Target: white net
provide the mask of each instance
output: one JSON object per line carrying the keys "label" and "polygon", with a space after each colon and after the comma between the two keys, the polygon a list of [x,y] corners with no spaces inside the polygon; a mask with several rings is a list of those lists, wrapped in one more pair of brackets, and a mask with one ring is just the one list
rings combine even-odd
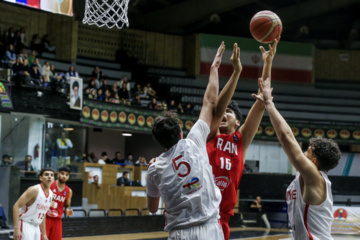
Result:
{"label": "white net", "polygon": [[116,27],[120,29],[124,26],[124,23],[128,28],[129,24],[128,18],[127,16],[129,0],[86,0],[85,10],[84,17],[82,23],[92,25],[96,25],[99,27],[106,26],[110,28]]}

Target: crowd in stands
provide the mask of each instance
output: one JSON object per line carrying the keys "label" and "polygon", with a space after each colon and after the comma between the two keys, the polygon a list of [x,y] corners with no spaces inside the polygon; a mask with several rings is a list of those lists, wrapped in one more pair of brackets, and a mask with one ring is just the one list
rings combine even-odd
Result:
{"label": "crowd in stands", "polygon": [[69,90],[70,77],[82,77],[84,78],[83,91],[84,99],[89,99],[130,106],[146,108],[154,110],[170,110],[178,113],[193,114],[193,106],[189,103],[185,104],[180,102],[176,103],[174,99],[165,99],[158,95],[157,91],[152,86],[150,81],[144,85],[138,81],[132,88],[128,76],[124,76],[117,81],[108,79],[103,73],[99,66],[95,66],[92,72],[86,75],[91,76],[89,79],[79,75],[74,66],[70,64],[68,72],[57,71],[56,66],[48,61],[40,62],[39,58],[43,52],[55,52],[55,47],[51,44],[49,35],[47,34],[42,37],[38,34],[34,34],[29,45],[27,43],[25,27],[15,31],[11,26],[0,42],[0,54],[6,67],[12,69],[12,79],[17,85],[30,86],[40,86],[46,88],[50,88],[56,91],[68,94]]}

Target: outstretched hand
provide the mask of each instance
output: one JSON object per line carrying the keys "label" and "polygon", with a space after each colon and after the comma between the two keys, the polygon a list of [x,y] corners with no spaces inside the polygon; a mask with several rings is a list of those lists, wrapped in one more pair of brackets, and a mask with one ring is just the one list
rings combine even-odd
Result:
{"label": "outstretched hand", "polygon": [[242,65],[240,61],[240,49],[237,44],[236,42],[233,47],[233,52],[231,57],[230,60],[234,70],[235,71],[241,72],[242,70]]}
{"label": "outstretched hand", "polygon": [[262,56],[264,63],[268,63],[272,61],[276,53],[277,45],[280,40],[280,37],[279,37],[274,40],[273,45],[269,44],[269,50],[267,51],[261,46],[259,47],[262,53]]}
{"label": "outstretched hand", "polygon": [[270,83],[270,78],[268,78],[264,81],[262,78],[258,78],[259,92],[258,94],[252,94],[252,98],[253,97],[262,102],[265,104],[267,102],[272,102],[273,98],[272,93],[273,88],[271,88]]}
{"label": "outstretched hand", "polygon": [[225,46],[223,40],[221,44],[219,47],[216,55],[212,64],[212,68],[213,67],[219,68],[221,64],[222,56],[225,49]]}

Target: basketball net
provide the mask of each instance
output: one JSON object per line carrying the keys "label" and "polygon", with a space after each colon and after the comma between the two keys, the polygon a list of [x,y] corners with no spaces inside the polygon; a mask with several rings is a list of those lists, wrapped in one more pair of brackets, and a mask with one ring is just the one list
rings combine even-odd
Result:
{"label": "basketball net", "polygon": [[97,27],[107,26],[108,28],[112,28],[116,26],[118,29],[122,29],[125,23],[127,27],[129,27],[129,23],[127,15],[128,9],[128,4],[130,0],[86,0],[85,7],[84,17],[82,21],[84,24],[95,25],[99,26]]}

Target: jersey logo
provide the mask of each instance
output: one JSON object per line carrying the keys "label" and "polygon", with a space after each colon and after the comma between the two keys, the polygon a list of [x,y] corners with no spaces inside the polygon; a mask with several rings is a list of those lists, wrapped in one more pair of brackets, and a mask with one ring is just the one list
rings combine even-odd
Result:
{"label": "jersey logo", "polygon": [[184,188],[188,190],[192,190],[190,192],[186,193],[188,195],[193,193],[201,189],[202,187],[200,183],[200,182],[199,178],[195,177],[191,179],[190,183],[183,185],[183,189]]}
{"label": "jersey logo", "polygon": [[228,177],[222,176],[220,177],[216,177],[215,179],[215,183],[217,187],[218,185],[218,188],[222,191],[230,185],[230,181]]}
{"label": "jersey logo", "polygon": [[64,195],[66,198],[66,192],[65,190]]}
{"label": "jersey logo", "polygon": [[233,138],[235,143],[238,143],[239,141],[239,139],[237,135],[235,134],[234,133]]}

